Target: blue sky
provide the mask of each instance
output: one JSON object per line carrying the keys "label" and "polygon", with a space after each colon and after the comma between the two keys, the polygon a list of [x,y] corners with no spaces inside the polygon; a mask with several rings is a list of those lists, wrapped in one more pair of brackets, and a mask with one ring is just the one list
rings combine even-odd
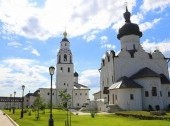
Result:
{"label": "blue sky", "polygon": [[[100,79],[98,69],[100,68],[101,60],[107,50],[114,50],[118,53],[120,50],[120,43],[117,37],[118,30],[124,23],[123,14],[125,11],[125,0],[95,0],[91,1],[85,0],[0,0],[0,76],[0,96],[9,96],[15,91],[17,92],[16,96],[21,96],[22,91],[20,86],[25,85],[25,94],[30,91],[33,92],[39,88],[43,88],[50,87],[50,78],[48,68],[50,65],[56,66],[56,58],[59,48],[61,39],[63,38],[63,32],[66,30],[68,34],[68,38],[71,44],[71,49],[73,54],[73,58],[75,69],[79,74],[79,83],[89,86],[91,88],[90,93],[91,94],[99,90]],[[131,17],[131,21],[138,24],[143,34],[142,38],[140,40],[143,47],[146,51],[151,52],[158,48],[166,57],[170,57],[170,31],[169,33],[170,25],[170,0],[127,0],[128,8],[132,15]],[[53,85],[55,88],[55,75]]]}

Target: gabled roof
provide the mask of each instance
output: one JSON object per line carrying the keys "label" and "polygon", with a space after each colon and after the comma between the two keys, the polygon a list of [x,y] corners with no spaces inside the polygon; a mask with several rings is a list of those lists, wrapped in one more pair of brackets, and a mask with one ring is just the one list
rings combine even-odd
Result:
{"label": "gabled roof", "polygon": [[28,93],[24,96],[27,97],[33,96],[33,93]]}
{"label": "gabled roof", "polygon": [[133,78],[138,78],[151,77],[160,77],[160,75],[155,72],[147,67],[143,68],[129,78],[135,79]]}
{"label": "gabled roof", "polygon": [[160,76],[161,82],[161,84],[170,84],[170,80],[163,74],[160,74],[161,78]]}
{"label": "gabled roof", "polygon": [[74,89],[83,89],[90,90],[87,86],[74,82]]}
{"label": "gabled roof", "polygon": [[112,84],[109,88],[109,90],[119,88],[119,89],[122,88],[142,88],[142,86],[138,84],[131,79],[125,76],[121,77],[116,83]]}

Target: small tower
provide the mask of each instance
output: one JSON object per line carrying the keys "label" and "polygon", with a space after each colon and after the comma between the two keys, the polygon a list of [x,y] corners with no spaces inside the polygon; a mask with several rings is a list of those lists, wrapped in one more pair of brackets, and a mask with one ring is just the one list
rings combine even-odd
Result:
{"label": "small tower", "polygon": [[59,96],[58,96],[60,91],[66,90],[68,94],[69,93],[72,97],[72,93],[74,84],[74,65],[72,61],[72,54],[70,48],[70,43],[67,38],[67,34],[66,30],[63,34],[64,37],[60,43],[60,49],[57,55],[57,62],[56,66],[57,70],[56,77],[56,86],[57,94],[57,98],[59,101]]}
{"label": "small tower", "polygon": [[131,14],[128,10],[127,5],[126,7],[126,12],[124,13],[125,23],[119,30],[119,32],[117,36],[118,40],[119,39],[121,43],[121,49],[124,50],[140,50],[141,48],[140,41],[140,37],[142,37],[142,32],[140,30],[138,25],[134,23],[131,22],[130,18]]}

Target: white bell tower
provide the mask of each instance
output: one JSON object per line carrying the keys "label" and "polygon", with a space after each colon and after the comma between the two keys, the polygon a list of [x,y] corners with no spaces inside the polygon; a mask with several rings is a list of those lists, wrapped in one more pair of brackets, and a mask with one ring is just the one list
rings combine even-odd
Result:
{"label": "white bell tower", "polygon": [[56,74],[56,83],[57,97],[58,101],[59,99],[59,91],[64,90],[68,91],[66,92],[68,93],[72,96],[74,84],[74,65],[72,61],[72,54],[70,48],[70,43],[67,38],[67,34],[66,31],[63,33],[64,37],[60,43],[60,49],[57,55],[57,60],[56,69],[57,67]]}

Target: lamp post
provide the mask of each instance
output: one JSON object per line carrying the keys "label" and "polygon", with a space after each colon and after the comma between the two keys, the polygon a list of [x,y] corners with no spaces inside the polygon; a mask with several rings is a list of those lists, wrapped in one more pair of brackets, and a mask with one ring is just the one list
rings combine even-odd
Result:
{"label": "lamp post", "polygon": [[11,100],[12,94],[10,94],[10,107],[9,111],[11,112]]}
{"label": "lamp post", "polygon": [[13,111],[13,115],[15,112],[15,99],[16,91],[14,91],[14,100]]}
{"label": "lamp post", "polygon": [[49,126],[54,126],[54,122],[52,116],[52,77],[54,74],[55,68],[52,66],[49,67],[49,72],[51,76],[51,87],[50,100],[50,113]]}
{"label": "lamp post", "polygon": [[25,85],[22,85],[22,99],[21,112],[21,118],[23,118],[23,107],[24,97],[24,93]]}

